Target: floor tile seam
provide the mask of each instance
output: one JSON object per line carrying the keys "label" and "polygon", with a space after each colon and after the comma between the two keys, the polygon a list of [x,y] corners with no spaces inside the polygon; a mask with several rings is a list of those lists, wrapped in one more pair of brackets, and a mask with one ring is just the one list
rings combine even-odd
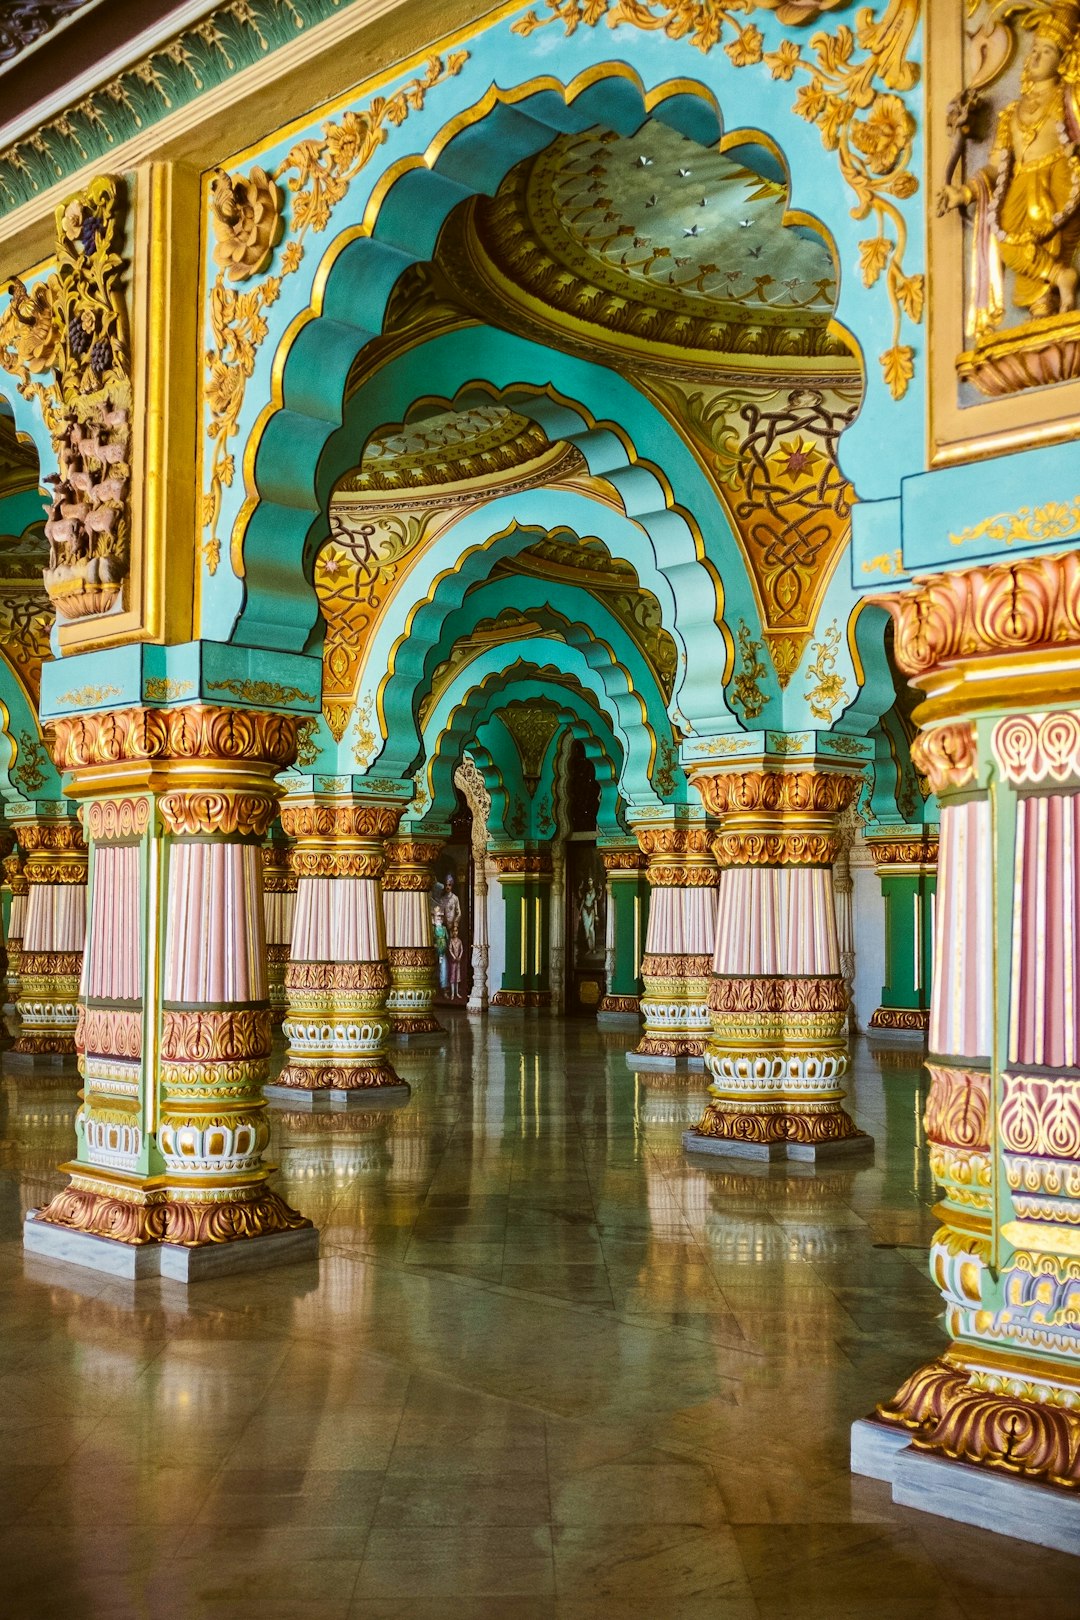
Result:
{"label": "floor tile seam", "polygon": [[382,1471],[382,1480],[372,1508],[368,1524],[364,1534],[363,1549],[358,1562],[356,1574],[350,1592],[347,1613],[354,1604],[372,1531],[385,1490],[390,1471],[391,1463],[399,1441],[406,1410],[408,1409],[410,1391],[415,1381],[415,1375],[410,1374],[406,1383],[394,1436],[388,1451],[385,1465]]}

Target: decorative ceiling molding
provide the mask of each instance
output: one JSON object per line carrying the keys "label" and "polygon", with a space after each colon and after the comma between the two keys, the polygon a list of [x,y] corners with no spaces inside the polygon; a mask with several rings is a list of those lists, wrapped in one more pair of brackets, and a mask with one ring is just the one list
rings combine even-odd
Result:
{"label": "decorative ceiling molding", "polygon": [[455,412],[451,409],[381,433],[369,440],[359,468],[339,479],[334,496],[411,492],[481,480],[488,482],[493,476],[525,466],[551,448],[542,428],[504,407],[490,404]]}

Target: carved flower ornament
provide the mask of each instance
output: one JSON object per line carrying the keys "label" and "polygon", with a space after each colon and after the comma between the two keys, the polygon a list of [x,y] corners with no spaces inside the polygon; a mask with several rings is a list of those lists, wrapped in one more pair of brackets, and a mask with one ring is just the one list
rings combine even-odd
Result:
{"label": "carved flower ornament", "polygon": [[211,187],[210,204],[217,243],[214,252],[214,261],[232,281],[242,281],[261,271],[268,265],[274,248],[282,235],[281,196],[277,183],[260,167],[256,166],[246,175],[230,175],[219,169]]}
{"label": "carved flower ornament", "polygon": [[874,101],[865,119],[853,123],[851,129],[851,142],[863,156],[871,172],[882,175],[891,173],[911,142],[915,132],[915,121],[899,97],[890,94],[878,96]]}
{"label": "carved flower ornament", "polygon": [[758,0],[759,9],[775,11],[781,24],[793,26],[803,26],[816,22],[821,15],[847,4],[849,0]]}

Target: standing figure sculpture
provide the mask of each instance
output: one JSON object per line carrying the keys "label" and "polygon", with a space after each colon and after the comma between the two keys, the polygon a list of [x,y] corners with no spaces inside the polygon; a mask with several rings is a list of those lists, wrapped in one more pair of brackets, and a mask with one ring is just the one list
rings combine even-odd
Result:
{"label": "standing figure sculpture", "polygon": [[1002,265],[1013,272],[1012,302],[1036,319],[1076,309],[1079,275],[1074,260],[1080,241],[1080,114],[1075,87],[1080,76],[1080,4],[1056,4],[1032,9],[1027,19],[1035,34],[1023,70],[1020,96],[1001,111],[988,164],[964,184],[946,184],[938,198],[939,212],[975,205],[971,293],[967,327],[977,342],[997,329],[1006,313]]}

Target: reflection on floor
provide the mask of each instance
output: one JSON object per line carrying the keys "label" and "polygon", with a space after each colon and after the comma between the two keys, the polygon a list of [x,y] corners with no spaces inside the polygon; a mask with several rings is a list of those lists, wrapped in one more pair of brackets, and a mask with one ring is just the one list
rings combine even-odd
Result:
{"label": "reflection on floor", "polygon": [[915,1053],[857,1051],[854,1114],[878,1145],[871,1162],[824,1168],[685,1162],[679,1140],[701,1103],[701,1079],[629,1074],[623,1054],[631,1039],[574,1023],[456,1019],[443,1050],[404,1051],[394,1060],[414,1088],[411,1103],[396,1113],[275,1115],[281,1190],[323,1228],[322,1264],[184,1288],[158,1279],[133,1286],[22,1255],[20,1218],[61,1184],[52,1167],[71,1152],[76,1080],[5,1072],[0,1098],[0,1612],[9,1620],[70,1616],[124,1620],[410,1616],[410,1620],[611,1616],[912,1620],[1077,1616],[1075,1560],[893,1507],[887,1487],[847,1474],[848,1426],[941,1343],[937,1295],[924,1272],[933,1194],[918,1129],[925,1081]]}

